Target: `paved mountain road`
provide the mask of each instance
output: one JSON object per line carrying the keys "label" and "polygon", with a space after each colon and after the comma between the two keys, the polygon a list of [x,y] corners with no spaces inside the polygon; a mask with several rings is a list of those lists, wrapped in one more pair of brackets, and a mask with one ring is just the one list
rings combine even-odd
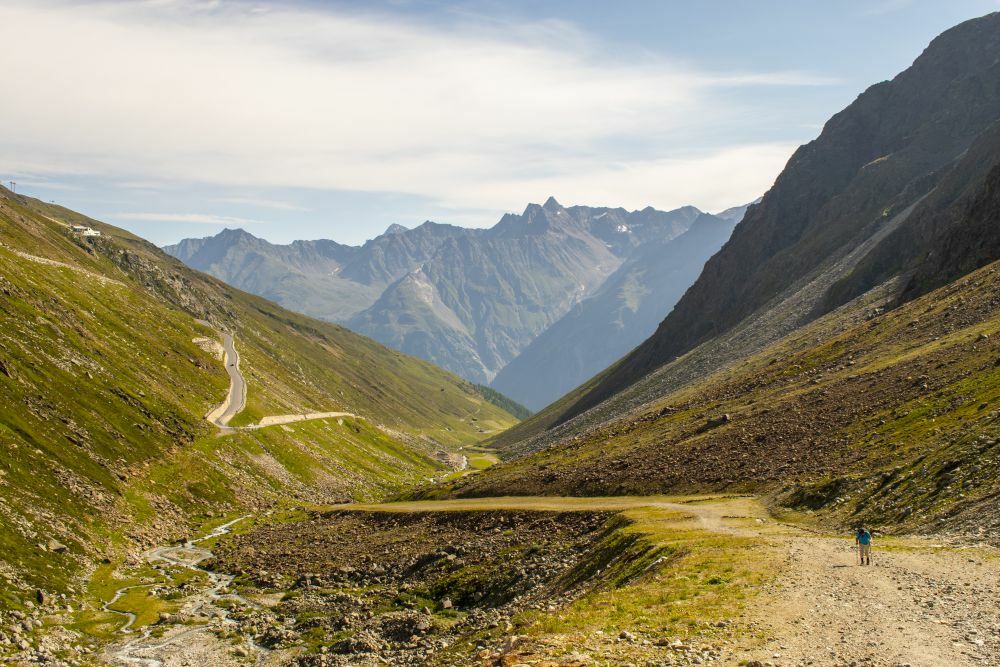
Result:
{"label": "paved mountain road", "polygon": [[[223,362],[230,379],[230,386],[225,401],[206,415],[205,419],[224,431],[241,430],[252,430],[271,426],[311,420],[345,417],[359,417],[353,413],[340,411],[314,412],[266,416],[262,418],[258,424],[236,427],[229,426],[229,422],[245,407],[247,396],[247,384],[240,368],[240,357],[236,349],[234,338],[230,333],[222,332],[223,347],[224,351]],[[212,326],[208,321],[196,320],[201,325]]]}
{"label": "paved mountain road", "polygon": [[231,419],[237,415],[245,406],[246,398],[246,382],[239,368],[239,356],[235,348],[234,339],[230,333],[223,333],[223,344],[225,352],[224,359],[225,366],[230,379],[230,387],[223,412],[214,423],[221,427],[226,427]]}

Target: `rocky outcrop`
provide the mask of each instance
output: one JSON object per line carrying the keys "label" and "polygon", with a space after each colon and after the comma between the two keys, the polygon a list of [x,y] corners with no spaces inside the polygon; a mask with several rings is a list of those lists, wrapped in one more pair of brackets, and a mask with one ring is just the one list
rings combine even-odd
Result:
{"label": "rocky outcrop", "polygon": [[[614,558],[656,560],[631,538],[608,544],[610,532],[625,523],[604,512],[458,511],[415,513],[337,511],[313,514],[302,521],[260,528],[217,547],[213,568],[244,574],[246,592],[288,591],[269,613],[251,609],[233,614],[243,631],[261,645],[280,646],[305,635],[319,640],[320,650],[304,650],[296,665],[425,664],[438,660],[446,664],[470,664],[475,653],[498,651],[517,613],[528,610],[556,610],[606,580],[607,572],[615,572]],[[494,638],[483,640],[484,633],[499,628]],[[595,566],[595,553],[607,557]]]}

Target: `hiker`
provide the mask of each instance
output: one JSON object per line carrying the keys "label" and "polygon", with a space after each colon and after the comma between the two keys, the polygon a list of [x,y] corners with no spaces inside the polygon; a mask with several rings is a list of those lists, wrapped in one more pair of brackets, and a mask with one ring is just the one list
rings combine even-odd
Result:
{"label": "hiker", "polygon": [[871,548],[872,536],[871,532],[862,526],[857,529],[856,534],[856,541],[859,551],[859,565],[871,565]]}

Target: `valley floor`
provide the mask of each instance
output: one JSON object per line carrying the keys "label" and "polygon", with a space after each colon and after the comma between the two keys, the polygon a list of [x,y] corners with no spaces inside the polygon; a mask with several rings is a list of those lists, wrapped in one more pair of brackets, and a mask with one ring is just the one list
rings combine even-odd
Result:
{"label": "valley floor", "polygon": [[[406,640],[386,654],[362,647],[348,655],[325,654],[307,660],[293,644],[272,652],[245,650],[246,640],[220,607],[184,624],[159,623],[145,650],[116,650],[107,654],[113,663],[174,666],[204,664],[359,664],[595,665],[645,664],[946,666],[1000,664],[1000,551],[982,544],[943,544],[920,538],[877,538],[872,566],[859,567],[852,538],[823,535],[806,526],[775,520],[755,499],[744,497],[714,498],[619,497],[597,498],[541,498],[525,497],[336,506],[298,524],[284,526],[311,548],[292,554],[296,546],[252,539],[257,532],[269,530],[267,520],[235,540],[226,539],[222,565],[281,567],[265,553],[295,561],[293,571],[320,572],[334,560],[347,557],[350,547],[322,532],[357,515],[362,530],[382,530],[373,540],[383,540],[391,528],[378,528],[380,513],[398,517],[389,523],[414,537],[418,520],[408,523],[404,515],[413,514],[443,540],[455,545],[454,522],[442,513],[501,514],[508,511],[511,530],[528,513],[580,512],[592,516],[620,513],[655,544],[683,544],[669,557],[661,557],[620,588],[583,590],[558,596],[509,617],[515,625],[463,638],[449,625],[440,652],[407,653]],[[366,567],[379,567],[389,556],[333,568],[357,575],[357,584],[346,583],[338,573],[332,590],[314,596],[374,595],[374,587],[360,585]],[[277,607],[278,600],[315,595],[294,587],[283,593],[257,594],[255,598]],[[426,609],[428,629],[440,622],[439,612]],[[478,547],[458,546],[459,563]],[[288,616],[275,626],[292,630],[295,620]],[[190,633],[191,622],[205,623],[206,632]],[[692,548],[714,553],[709,560],[688,552]],[[540,549],[538,532],[526,536],[535,543],[528,554]],[[203,604],[206,590],[198,590],[189,599]],[[743,591],[733,596],[715,586],[719,584]],[[396,591],[408,590],[416,580],[401,581]],[[187,637],[180,643],[163,643],[173,635]],[[480,532],[501,532],[480,522]],[[602,564],[610,573],[614,560]],[[310,613],[313,628],[319,613]],[[218,583],[207,578],[205,589]]]}

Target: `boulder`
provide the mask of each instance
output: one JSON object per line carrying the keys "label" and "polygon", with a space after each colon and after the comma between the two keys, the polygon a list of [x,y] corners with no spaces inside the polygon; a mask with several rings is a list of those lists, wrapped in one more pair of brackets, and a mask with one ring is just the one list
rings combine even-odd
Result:
{"label": "boulder", "polygon": [[68,547],[64,544],[54,539],[50,538],[46,544],[47,549],[52,552],[59,553],[64,553],[68,551]]}

